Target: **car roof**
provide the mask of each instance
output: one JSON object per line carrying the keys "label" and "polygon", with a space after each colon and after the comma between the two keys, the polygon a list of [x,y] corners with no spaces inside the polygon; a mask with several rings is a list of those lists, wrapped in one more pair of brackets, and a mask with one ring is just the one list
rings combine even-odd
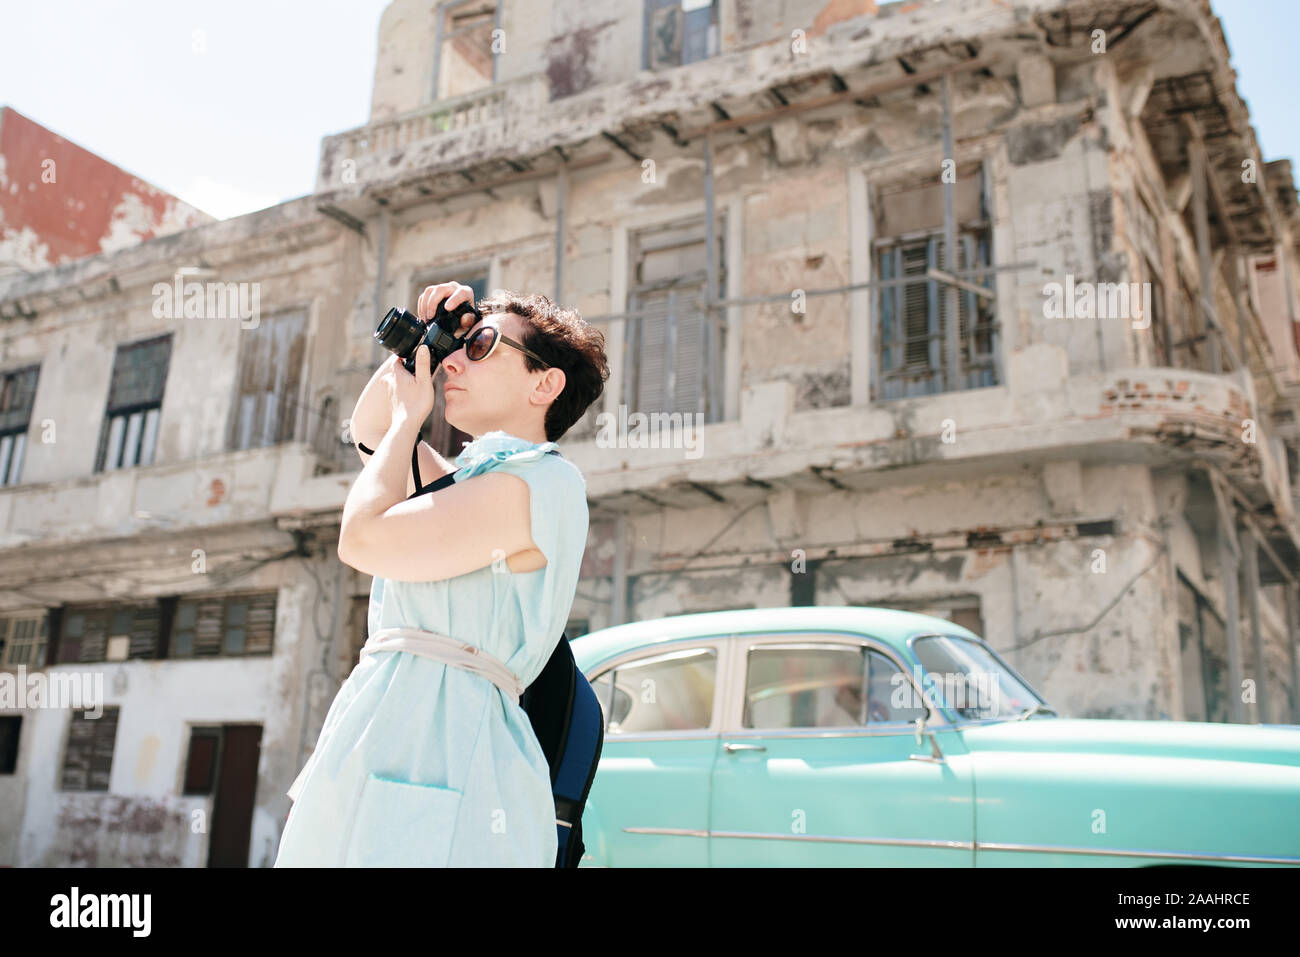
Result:
{"label": "car roof", "polygon": [[605,660],[632,650],[682,639],[727,636],[755,632],[819,630],[859,632],[884,641],[906,656],[906,639],[914,634],[931,631],[979,638],[973,632],[944,618],[903,610],[869,606],[801,606],[743,609],[676,615],[612,626],[572,640],[572,649],[579,668],[584,671]]}

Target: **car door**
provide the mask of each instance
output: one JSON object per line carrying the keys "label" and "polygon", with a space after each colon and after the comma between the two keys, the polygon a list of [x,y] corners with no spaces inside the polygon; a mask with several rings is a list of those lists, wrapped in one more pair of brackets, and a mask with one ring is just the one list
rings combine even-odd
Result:
{"label": "car door", "polygon": [[[861,635],[806,633],[735,637],[722,727],[712,786],[710,852],[712,866],[973,866],[973,791],[968,755],[959,734],[919,688],[892,647]],[[922,747],[917,745],[915,718],[923,712],[923,700],[931,703],[926,732],[933,731],[942,757],[935,757],[928,734]]]}
{"label": "car door", "polygon": [[708,866],[709,790],[718,741],[717,679],[726,649],[724,638],[665,643],[627,654],[594,669],[589,677],[606,716],[602,754],[583,816],[583,838],[592,864],[607,866]]}

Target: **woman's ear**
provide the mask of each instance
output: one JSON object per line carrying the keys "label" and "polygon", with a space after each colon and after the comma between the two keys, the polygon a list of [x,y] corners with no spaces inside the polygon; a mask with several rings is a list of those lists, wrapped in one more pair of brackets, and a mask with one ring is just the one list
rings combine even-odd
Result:
{"label": "woman's ear", "polygon": [[556,367],[551,367],[545,371],[536,388],[540,397],[549,402],[555,399],[562,393],[566,383],[566,379],[564,371]]}

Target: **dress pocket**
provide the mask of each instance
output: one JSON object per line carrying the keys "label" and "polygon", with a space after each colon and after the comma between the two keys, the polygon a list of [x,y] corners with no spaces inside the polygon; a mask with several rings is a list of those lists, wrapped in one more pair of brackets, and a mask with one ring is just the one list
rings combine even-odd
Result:
{"label": "dress pocket", "polygon": [[449,860],[458,812],[463,794],[460,790],[440,786],[419,784],[381,776],[372,772],[365,781],[354,818],[345,858],[345,865],[355,867],[445,867]]}

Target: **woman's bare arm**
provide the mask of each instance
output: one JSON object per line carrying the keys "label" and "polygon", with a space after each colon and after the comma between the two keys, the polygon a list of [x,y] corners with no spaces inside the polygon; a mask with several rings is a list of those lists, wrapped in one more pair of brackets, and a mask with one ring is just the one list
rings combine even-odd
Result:
{"label": "woman's bare arm", "polygon": [[[400,360],[394,355],[379,366],[361,393],[350,420],[350,430],[363,466],[372,458],[360,449],[360,443],[376,450],[391,426],[392,409],[387,388],[381,380],[389,365]],[[419,465],[421,481],[426,485],[438,478],[455,470],[455,466],[440,455],[426,442],[419,441]],[[408,460],[407,495],[416,491]]]}
{"label": "woman's bare arm", "polygon": [[509,561],[520,552],[539,551],[531,538],[530,490],[524,478],[494,471],[406,501],[398,498],[404,454],[399,449],[409,448],[417,429],[413,423],[398,424],[382,439],[373,462],[355,481],[344,507],[338,549],[339,560],[361,572],[398,581],[436,581],[455,577],[500,562],[513,571]]}

